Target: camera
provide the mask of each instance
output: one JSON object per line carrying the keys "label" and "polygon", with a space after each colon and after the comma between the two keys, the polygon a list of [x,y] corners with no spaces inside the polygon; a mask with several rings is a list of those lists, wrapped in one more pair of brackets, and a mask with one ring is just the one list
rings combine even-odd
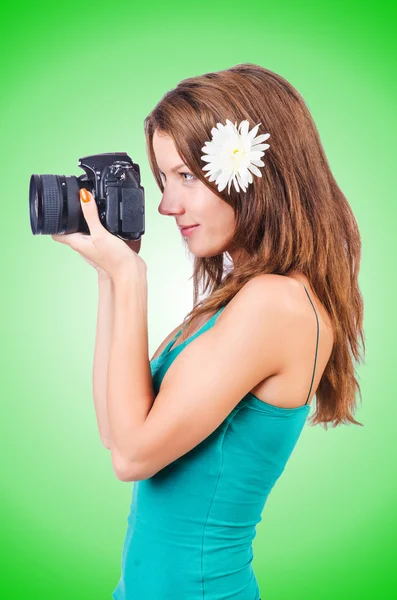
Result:
{"label": "camera", "polygon": [[32,233],[36,235],[67,234],[76,232],[89,233],[89,229],[82,212],[79,191],[84,188],[91,192],[97,205],[99,217],[104,227],[111,233],[124,240],[139,240],[145,231],[144,206],[144,189],[140,184],[140,168],[124,151],[87,156],[79,159],[79,166],[86,172],[78,177],[52,174],[32,175],[30,179],[29,192],[30,221]]}

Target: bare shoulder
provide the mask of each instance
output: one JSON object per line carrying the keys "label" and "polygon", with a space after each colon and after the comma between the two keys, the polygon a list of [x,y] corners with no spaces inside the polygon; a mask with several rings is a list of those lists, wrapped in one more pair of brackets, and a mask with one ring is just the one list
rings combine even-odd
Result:
{"label": "bare shoulder", "polygon": [[286,316],[290,315],[292,318],[301,317],[305,314],[311,318],[313,313],[313,308],[309,301],[309,297],[322,322],[328,329],[332,329],[331,324],[331,320],[327,312],[306,278],[301,277],[299,280],[293,277],[275,274],[261,274],[250,279],[243,287],[237,295],[241,294],[241,301],[245,303],[249,306],[257,302],[271,311],[275,311],[276,314],[280,312]]}
{"label": "bare shoulder", "polygon": [[233,299],[227,305],[218,320],[225,319],[227,314],[238,311],[261,309],[261,315],[275,317],[278,315],[286,317],[286,313],[296,314],[296,310],[299,305],[296,301],[298,296],[299,287],[296,281],[288,277],[272,274],[262,274],[251,278],[239,291]]}
{"label": "bare shoulder", "polygon": [[250,279],[227,305],[217,320],[219,333],[221,324],[225,327],[235,327],[237,320],[243,320],[243,326],[250,321],[255,321],[251,326],[256,327],[256,335],[263,335],[263,342],[266,347],[271,342],[275,352],[278,347],[282,356],[286,356],[285,347],[291,348],[294,343],[301,344],[301,340],[310,332],[316,324],[313,320],[315,311],[319,321],[320,329],[323,333],[322,342],[328,347],[332,347],[332,328],[329,316],[307,280],[298,280],[292,277],[275,274],[261,274]]}
{"label": "bare shoulder", "polygon": [[[253,278],[242,289],[246,288],[245,294],[240,299],[249,308],[254,306],[257,297],[262,307],[262,314],[265,319],[271,319],[272,323],[273,341],[279,336],[283,338],[286,347],[291,351],[295,348],[298,355],[302,352],[302,341],[313,335],[313,330],[320,332],[319,339],[319,357],[324,359],[324,368],[329,358],[334,344],[334,331],[331,317],[305,276],[300,275],[299,278],[274,274],[264,274]],[[287,358],[290,353],[284,354]]]}

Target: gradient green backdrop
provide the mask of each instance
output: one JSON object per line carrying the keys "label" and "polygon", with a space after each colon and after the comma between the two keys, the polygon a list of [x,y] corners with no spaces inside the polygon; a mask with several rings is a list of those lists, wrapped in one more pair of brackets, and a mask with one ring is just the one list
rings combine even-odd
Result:
{"label": "gradient green backdrop", "polygon": [[365,427],[345,426],[327,430],[306,426],[284,473],[268,499],[254,542],[254,567],[264,600],[397,598],[395,573],[396,551],[396,427],[397,408],[395,388],[395,265],[396,187],[389,174],[395,172],[396,80],[392,5],[384,2],[246,2],[192,3],[77,2],[73,1],[22,3],[1,8],[1,234],[1,334],[2,464],[1,491],[1,597],[13,599],[108,600],[119,579],[121,556],[133,483],[121,483],[113,473],[109,452],[102,447],[96,426],[91,379],[97,308],[97,274],[77,253],[45,236],[31,235],[28,206],[28,186],[31,173],[80,175],[79,156],[125,150],[140,166],[146,201],[146,229],[140,254],[148,264],[150,353],[192,308],[191,266],[173,218],[163,218],[157,211],[161,196],[153,178],[146,155],[143,120],[162,96],[182,79],[244,62],[255,62],[284,76],[301,92],[311,110],[336,179],[352,206],[362,234],[363,248],[360,284],[365,300],[366,363],[358,371],[364,399],[355,416]]}

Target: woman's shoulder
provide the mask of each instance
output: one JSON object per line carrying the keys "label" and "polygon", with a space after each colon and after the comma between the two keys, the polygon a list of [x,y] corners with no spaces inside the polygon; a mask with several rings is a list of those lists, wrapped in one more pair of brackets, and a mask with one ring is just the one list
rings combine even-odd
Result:
{"label": "woman's shoulder", "polygon": [[269,307],[273,306],[278,307],[293,308],[298,305],[301,293],[304,288],[296,279],[286,276],[275,274],[261,274],[252,277],[245,283],[230,302],[241,302],[246,304],[248,308],[258,302]]}
{"label": "woman's shoulder", "polygon": [[[320,328],[329,340],[332,346],[333,334],[332,321],[325,307],[314,291],[313,287],[307,277],[299,273],[293,273],[292,275],[266,274],[261,274],[253,277],[246,282],[229,304],[233,302],[241,304],[242,311],[254,309],[257,302],[262,305],[267,314],[273,319],[275,327],[277,319],[281,328],[285,325],[284,319],[289,319],[290,326],[290,332],[293,336],[293,323],[297,323],[297,335],[307,326],[311,327],[314,311],[318,319]],[[227,304],[223,312],[225,317],[229,308]]]}
{"label": "woman's shoulder", "polygon": [[309,298],[313,307],[321,316],[325,324],[332,329],[331,324],[331,318],[321,300],[315,292],[311,283],[305,275],[295,272],[289,275],[269,274],[263,274],[253,277],[248,283],[260,292],[265,292],[269,301],[277,304],[282,303],[282,306],[289,307],[294,311],[307,310]]}

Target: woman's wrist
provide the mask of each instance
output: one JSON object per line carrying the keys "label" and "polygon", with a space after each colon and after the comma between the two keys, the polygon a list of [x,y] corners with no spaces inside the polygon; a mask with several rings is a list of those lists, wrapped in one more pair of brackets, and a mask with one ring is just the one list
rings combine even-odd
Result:
{"label": "woman's wrist", "polygon": [[111,279],[109,275],[105,272],[99,272],[98,270],[98,281],[107,281],[111,282]]}

